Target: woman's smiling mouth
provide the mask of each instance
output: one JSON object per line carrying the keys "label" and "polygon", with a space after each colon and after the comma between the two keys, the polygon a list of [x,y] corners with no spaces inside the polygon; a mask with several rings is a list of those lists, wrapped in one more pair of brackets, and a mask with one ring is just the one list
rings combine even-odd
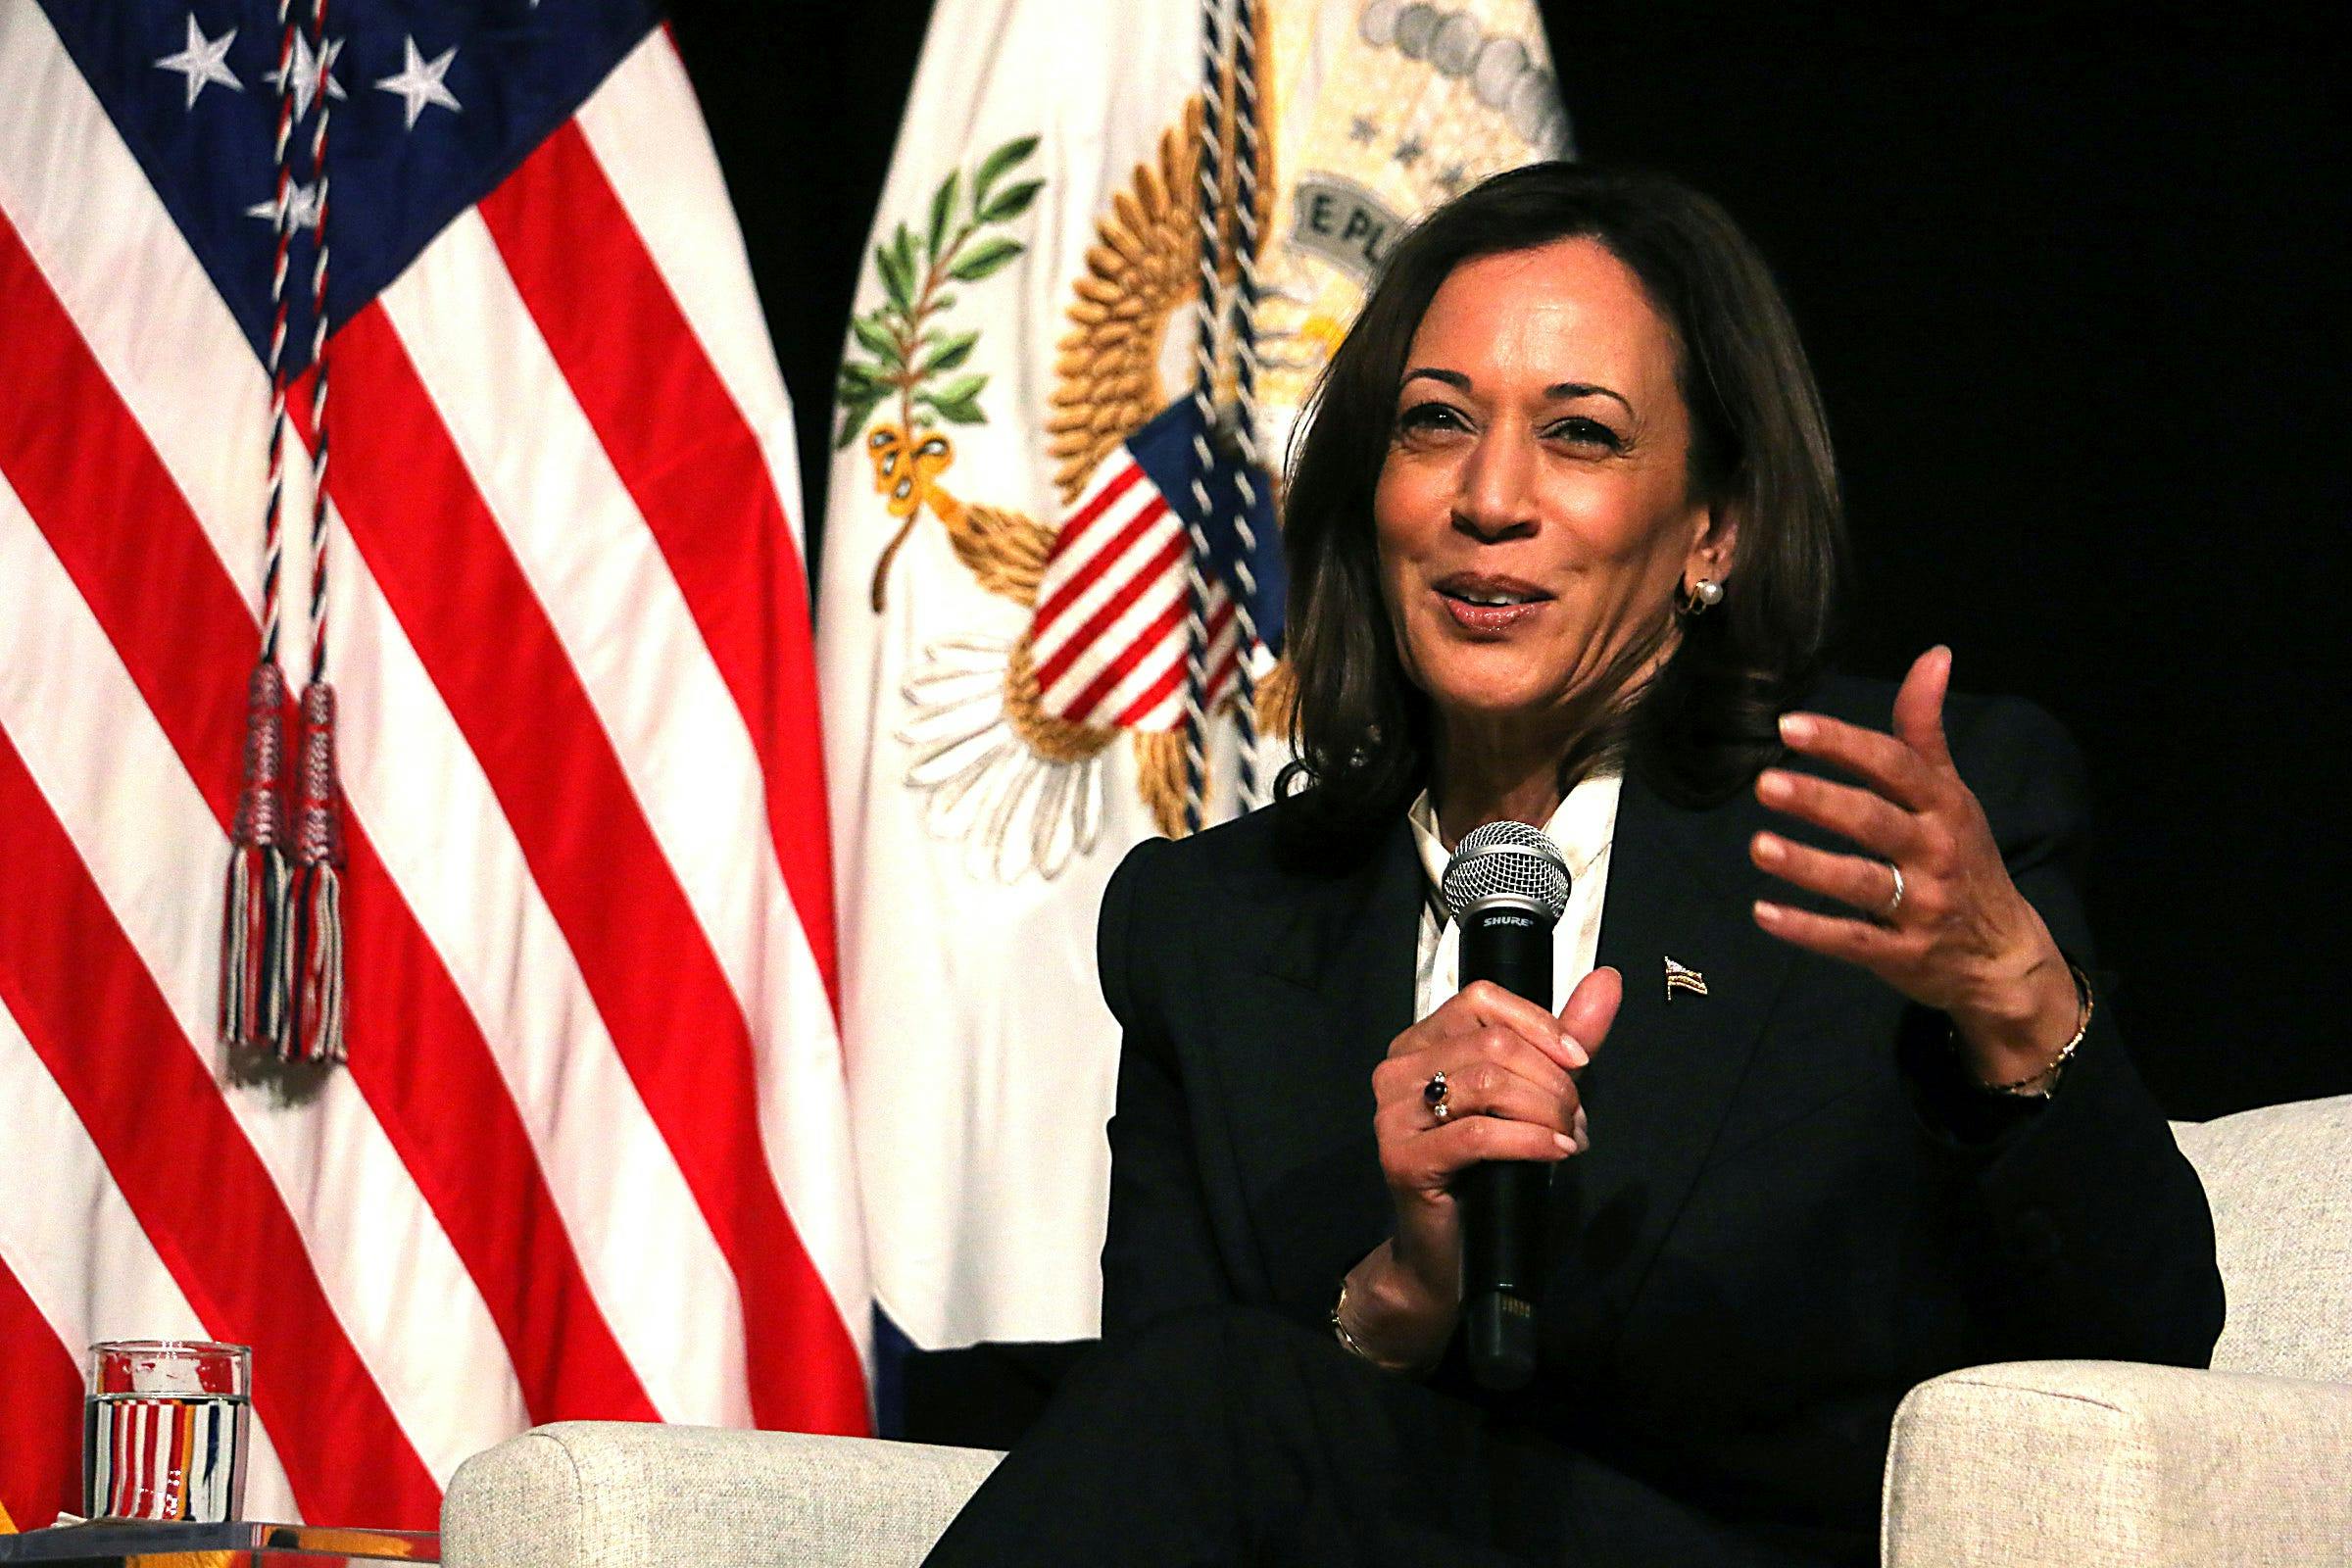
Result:
{"label": "woman's smiling mouth", "polygon": [[1482,573],[1456,573],[1440,580],[1434,587],[1454,622],[1466,630],[1488,633],[1503,632],[1534,616],[1554,596],[1520,579]]}

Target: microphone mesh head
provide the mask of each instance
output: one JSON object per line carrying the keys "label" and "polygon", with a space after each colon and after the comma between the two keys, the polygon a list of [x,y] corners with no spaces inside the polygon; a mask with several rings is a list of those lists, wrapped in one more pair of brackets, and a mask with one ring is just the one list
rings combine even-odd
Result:
{"label": "microphone mesh head", "polygon": [[1543,831],[1521,821],[1498,821],[1479,827],[1461,838],[1442,878],[1442,893],[1450,915],[1458,922],[1472,908],[1499,895],[1527,901],[1544,909],[1554,923],[1565,913],[1571,879],[1560,851]]}

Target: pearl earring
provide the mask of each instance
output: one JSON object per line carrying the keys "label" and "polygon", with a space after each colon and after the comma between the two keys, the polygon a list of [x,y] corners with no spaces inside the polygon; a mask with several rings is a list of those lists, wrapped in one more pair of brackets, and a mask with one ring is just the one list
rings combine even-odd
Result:
{"label": "pearl earring", "polygon": [[1720,603],[1725,595],[1722,584],[1711,578],[1699,578],[1691,585],[1680,606],[1685,616],[1693,617],[1703,613]]}

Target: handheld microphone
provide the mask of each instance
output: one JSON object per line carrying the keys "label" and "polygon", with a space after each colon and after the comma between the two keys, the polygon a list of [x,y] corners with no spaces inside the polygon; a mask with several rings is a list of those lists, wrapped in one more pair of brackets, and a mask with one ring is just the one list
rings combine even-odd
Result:
{"label": "handheld microphone", "polygon": [[[1461,839],[1442,878],[1442,893],[1459,931],[1459,977],[1465,987],[1481,978],[1550,1009],[1553,931],[1567,905],[1571,880],[1562,856],[1544,833],[1523,822],[1499,821],[1475,829]],[[1464,1171],[1457,1191],[1463,1231],[1463,1307],[1471,1373],[1482,1387],[1502,1392],[1525,1386],[1535,1368],[1544,1202],[1550,1168],[1541,1162],[1509,1160],[1483,1162]]]}

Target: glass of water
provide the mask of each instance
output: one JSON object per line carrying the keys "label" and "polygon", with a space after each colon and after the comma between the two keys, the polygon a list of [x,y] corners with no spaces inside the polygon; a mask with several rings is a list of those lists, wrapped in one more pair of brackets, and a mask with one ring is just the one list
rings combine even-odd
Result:
{"label": "glass of water", "polygon": [[250,1412],[251,1350],[245,1346],[197,1341],[117,1341],[90,1346],[90,1391],[85,1399],[83,1458],[84,1514],[92,1519],[219,1522],[236,1520],[242,1510]]}

